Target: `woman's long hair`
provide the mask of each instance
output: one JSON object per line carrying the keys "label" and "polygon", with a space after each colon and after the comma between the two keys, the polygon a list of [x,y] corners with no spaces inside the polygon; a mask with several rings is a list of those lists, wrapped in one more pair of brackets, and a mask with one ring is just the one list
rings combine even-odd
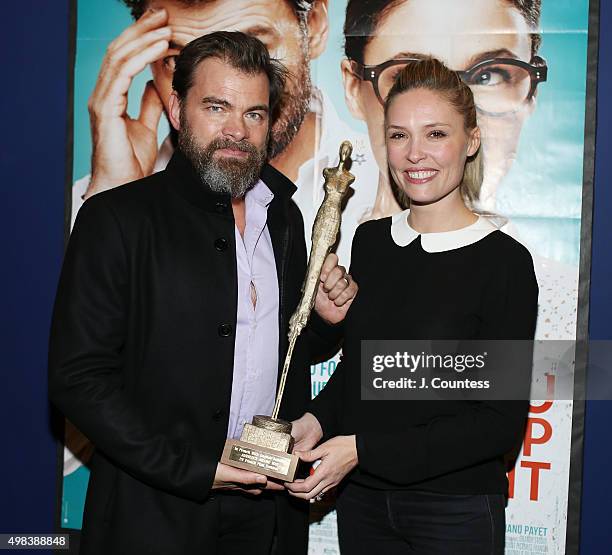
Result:
{"label": "woman's long hair", "polygon": [[[443,95],[464,119],[464,127],[467,132],[477,127],[477,114],[472,91],[461,79],[457,73],[447,67],[440,61],[434,58],[427,57],[416,61],[410,62],[398,73],[385,101],[385,120],[390,105],[397,96],[410,90],[419,89],[429,90]],[[473,208],[478,199],[483,179],[482,147],[475,154],[467,158],[462,180],[460,186],[460,191],[467,206]],[[405,195],[401,194],[401,200],[406,203]]]}

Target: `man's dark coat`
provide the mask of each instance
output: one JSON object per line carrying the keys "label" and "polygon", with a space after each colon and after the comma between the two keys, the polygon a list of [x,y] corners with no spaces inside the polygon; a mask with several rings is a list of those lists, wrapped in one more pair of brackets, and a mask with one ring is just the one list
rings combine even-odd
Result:
{"label": "man's dark coat", "polygon": [[[92,197],[81,208],[67,249],[56,300],[50,344],[49,386],[51,400],[95,445],[85,511],[81,553],[106,555],[152,553],[167,555],[205,553],[200,532],[210,510],[211,487],[227,434],[232,377],[237,306],[237,284],[234,221],[229,195],[214,193],[203,185],[184,156],[177,151],[165,171]],[[288,320],[297,305],[306,267],[306,251],[301,214],[290,198],[296,187],[274,168],[265,165],[261,178],[275,195],[268,211],[268,225],[275,255],[279,287],[280,363],[286,351]],[[302,415],[310,397],[309,360],[333,343],[333,334],[314,314],[308,331],[299,339],[279,416],[289,421]],[[280,554],[306,553],[308,506],[283,493],[277,496],[277,546]]]}

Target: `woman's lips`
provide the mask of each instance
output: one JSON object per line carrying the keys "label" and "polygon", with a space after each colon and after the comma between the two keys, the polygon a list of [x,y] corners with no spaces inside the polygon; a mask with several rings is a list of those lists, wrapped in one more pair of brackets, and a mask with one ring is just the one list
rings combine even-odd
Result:
{"label": "woman's lips", "polygon": [[403,172],[404,177],[408,183],[417,185],[424,184],[432,180],[437,174],[439,170],[429,169],[410,169]]}

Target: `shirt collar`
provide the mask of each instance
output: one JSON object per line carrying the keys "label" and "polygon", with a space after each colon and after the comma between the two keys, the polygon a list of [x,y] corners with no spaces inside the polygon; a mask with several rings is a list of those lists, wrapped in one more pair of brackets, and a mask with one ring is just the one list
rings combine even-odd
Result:
{"label": "shirt collar", "polygon": [[248,191],[247,190],[246,197],[250,200],[252,200],[261,206],[266,207],[273,201],[274,195],[270,189],[261,179]]}
{"label": "shirt collar", "polygon": [[458,230],[443,232],[420,233],[413,229],[408,223],[409,209],[392,216],[391,233],[392,238],[397,245],[401,247],[407,246],[419,236],[421,236],[421,247],[427,252],[442,252],[457,249],[475,243],[499,228],[489,218],[479,215],[477,222]]}

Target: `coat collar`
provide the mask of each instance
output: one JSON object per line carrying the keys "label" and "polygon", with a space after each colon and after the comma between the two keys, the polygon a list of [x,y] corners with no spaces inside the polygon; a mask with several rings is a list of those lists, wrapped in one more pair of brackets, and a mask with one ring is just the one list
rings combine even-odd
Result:
{"label": "coat collar", "polygon": [[[229,194],[212,191],[208,185],[203,183],[190,162],[178,148],[170,160],[165,171],[171,179],[173,189],[191,203],[206,211],[211,212],[231,215],[231,199]],[[277,199],[285,202],[292,196],[296,189],[295,185],[285,176],[267,163],[262,169],[260,178],[274,195],[273,205]]]}
{"label": "coat collar", "polygon": [[430,233],[420,233],[413,229],[408,223],[409,209],[392,216],[391,225],[391,235],[394,241],[398,246],[403,247],[408,245],[418,237],[421,236],[421,247],[427,252],[442,252],[457,249],[475,243],[499,228],[491,220],[481,215],[480,214],[476,222],[468,226],[454,231]]}
{"label": "coat collar", "polygon": [[[286,298],[285,283],[287,272],[287,266],[293,246],[292,224],[289,207],[290,198],[296,190],[295,185],[279,171],[267,164],[262,169],[260,178],[274,195],[272,201],[268,207],[267,222],[273,248],[279,283],[280,313],[283,319],[286,308]],[[211,190],[209,186],[202,182],[189,160],[177,149],[170,160],[165,172],[170,181],[170,187],[191,204],[207,212],[215,214],[225,220],[225,225],[233,225],[233,214],[230,195],[226,193],[218,193]],[[285,338],[286,321],[279,321],[281,328],[281,338]],[[280,352],[278,361],[283,361],[283,340],[279,344]]]}

